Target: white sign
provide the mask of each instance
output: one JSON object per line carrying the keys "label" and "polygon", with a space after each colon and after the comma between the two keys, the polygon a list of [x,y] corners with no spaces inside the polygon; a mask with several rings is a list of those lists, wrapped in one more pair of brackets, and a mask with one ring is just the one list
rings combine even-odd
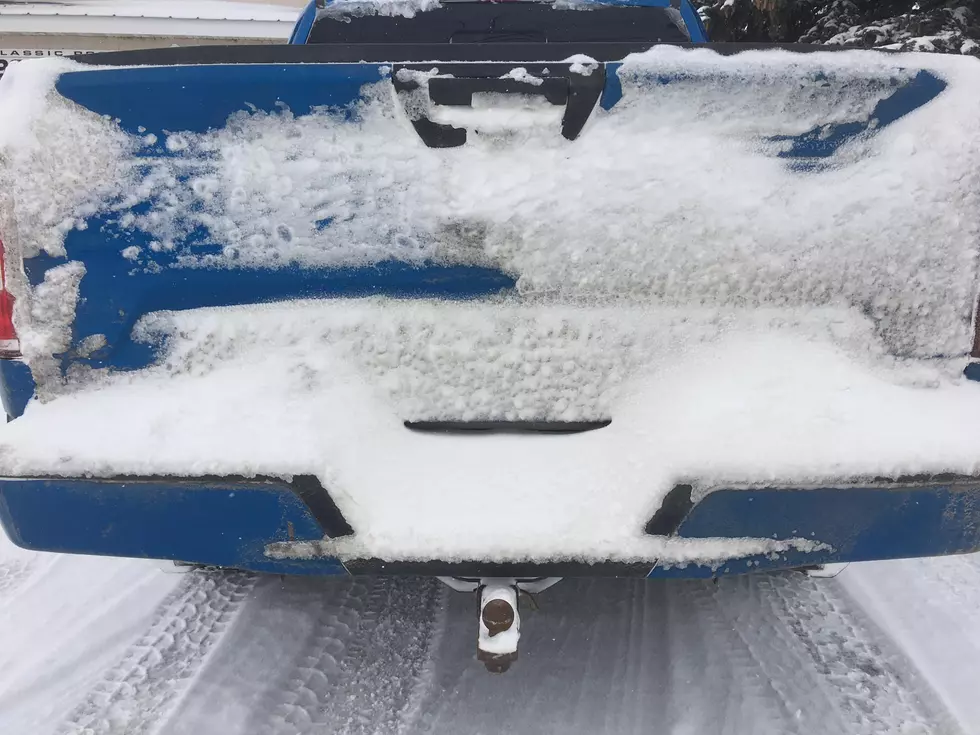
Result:
{"label": "white sign", "polygon": [[32,58],[37,58],[53,56],[70,56],[74,54],[80,54],[97,53],[93,50],[76,50],[54,49],[10,49],[0,48],[0,77],[11,63]]}

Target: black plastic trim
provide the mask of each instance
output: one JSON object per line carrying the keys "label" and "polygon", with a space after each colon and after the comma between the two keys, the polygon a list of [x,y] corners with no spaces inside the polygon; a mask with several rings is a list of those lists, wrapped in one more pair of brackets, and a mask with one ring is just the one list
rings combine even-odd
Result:
{"label": "black plastic trim", "polygon": [[799,53],[853,51],[848,47],[801,44],[675,43],[625,42],[602,43],[504,43],[450,44],[371,44],[191,46],[84,54],[70,57],[73,61],[86,65],[125,66],[239,64],[348,63],[494,62],[560,62],[576,54],[585,54],[600,62],[620,61],[630,54],[645,51],[656,45],[668,45],[683,48],[706,48],[725,56],[753,50],[783,49]]}
{"label": "black plastic trim", "polygon": [[[538,84],[506,77],[512,65],[499,63],[481,64],[440,63],[438,71],[443,76],[430,78],[427,83],[427,91],[430,101],[436,105],[469,106],[475,93],[515,94],[542,96],[552,104],[565,106],[560,134],[568,140],[574,140],[581,132],[596,106],[605,84],[605,68],[600,66],[587,75],[573,72],[570,64],[523,64],[521,68],[539,80]],[[426,117],[412,117],[412,124],[420,138],[430,148],[458,147],[466,142],[467,130],[449,125],[438,124]],[[415,78],[403,76],[400,71],[429,71],[429,65],[399,65],[393,68],[392,81],[396,92],[403,95],[419,90],[420,84]]]}
{"label": "black plastic trim", "polygon": [[587,14],[574,9],[563,11],[550,2],[447,2],[410,17],[393,14],[351,14],[339,17],[331,13],[322,14],[316,20],[307,39],[307,44],[366,43],[442,43],[460,45],[475,43],[515,42],[526,43],[628,41],[658,42],[663,41],[681,42],[690,40],[690,31],[663,7],[628,5],[606,5]]}
{"label": "black plastic trim", "polygon": [[567,434],[580,433],[600,429],[610,425],[611,420],[600,420],[596,421],[564,422],[534,421],[430,421],[404,422],[405,427],[414,431],[438,433],[528,433]]}
{"label": "black plastic trim", "polygon": [[660,507],[644,528],[645,534],[661,536],[670,536],[675,534],[682,523],[694,506],[692,498],[693,486],[689,484],[681,484],[672,488],[665,497]]}
{"label": "black plastic trim", "polygon": [[317,477],[313,475],[296,475],[288,485],[307,506],[314,518],[328,537],[335,538],[353,535],[354,530],[344,516],[330,494],[322,485]]}
{"label": "black plastic trim", "polygon": [[565,79],[555,75],[542,78],[538,85],[516,79],[489,77],[437,77],[430,79],[428,84],[430,100],[438,105],[467,106],[472,105],[472,95],[476,93],[519,94],[542,96],[553,105],[566,105],[569,97],[568,86]]}
{"label": "black plastic trim", "polygon": [[498,563],[474,560],[459,562],[425,561],[398,561],[390,562],[373,558],[344,561],[344,565],[351,574],[364,575],[447,576],[469,578],[497,577],[503,578],[570,577],[621,577],[640,578],[648,576],[657,562],[603,562],[592,564],[585,562],[526,562]]}

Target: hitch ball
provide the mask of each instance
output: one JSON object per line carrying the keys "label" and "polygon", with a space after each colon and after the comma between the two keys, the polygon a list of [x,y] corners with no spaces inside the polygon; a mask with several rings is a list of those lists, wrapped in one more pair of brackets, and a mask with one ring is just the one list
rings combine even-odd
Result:
{"label": "hitch ball", "polygon": [[510,629],[515,620],[516,612],[508,601],[501,599],[492,599],[483,607],[482,618],[483,622],[489,632],[489,636],[493,637]]}
{"label": "hitch ball", "polygon": [[480,590],[480,632],[478,642],[477,658],[484,663],[488,671],[495,673],[504,673],[518,657],[517,649],[520,636],[520,618],[518,610],[518,589],[514,581],[483,580]]}

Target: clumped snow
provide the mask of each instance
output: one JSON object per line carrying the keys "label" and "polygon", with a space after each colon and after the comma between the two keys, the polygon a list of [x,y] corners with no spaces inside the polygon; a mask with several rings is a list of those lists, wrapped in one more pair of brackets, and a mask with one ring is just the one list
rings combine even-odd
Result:
{"label": "clumped snow", "polygon": [[486,93],[473,93],[471,106],[434,105],[427,115],[434,122],[467,129],[478,134],[508,134],[516,131],[536,128],[554,135],[560,134],[564,106],[554,105],[541,96],[529,94],[525,95]]}
{"label": "clumped snow", "polygon": [[[183,312],[149,319],[145,334],[168,335],[167,357],[160,366],[135,374],[120,374],[43,404],[35,404],[6,430],[0,443],[0,472],[12,475],[215,474],[318,475],[356,531],[355,538],[308,550],[389,559],[525,558],[706,560],[759,551],[777,552],[796,542],[755,540],[672,540],[643,536],[643,525],[676,481],[693,480],[705,488],[733,482],[821,482],[864,476],[977,471],[975,428],[980,402],[977,386],[916,364],[884,368],[875,353],[861,353],[861,343],[873,340],[869,323],[856,323],[848,312],[828,312],[780,324],[749,309],[719,325],[711,309],[702,315],[625,314],[618,332],[604,333],[611,319],[584,309],[491,309],[487,305],[376,300],[336,300]],[[607,428],[570,436],[450,436],[414,433],[403,426],[407,408],[454,406],[497,369],[505,375],[513,363],[512,381],[490,377],[480,406],[514,407],[520,399],[566,392],[582,418],[612,417]],[[618,387],[602,379],[618,369],[623,379]],[[568,356],[584,365],[563,373]],[[538,366],[538,376],[524,375],[524,366]]]}
{"label": "clumped snow", "polygon": [[522,67],[516,67],[504,75],[501,76],[502,79],[512,79],[516,81],[528,83],[538,87],[543,83],[543,79],[528,72],[526,68]]}
{"label": "clumped snow", "polygon": [[[239,113],[223,129],[206,134],[172,133],[164,145],[183,154],[144,160],[150,171],[133,166],[113,200],[122,224],[149,233],[160,249],[176,251],[181,266],[237,267],[368,264],[391,258],[411,263],[434,262],[492,265],[517,276],[519,293],[564,301],[654,303],[666,305],[754,306],[849,305],[872,315],[893,352],[923,356],[965,354],[977,289],[980,187],[980,63],[973,59],[879,55],[859,51],[837,54],[744,53],[734,57],[660,47],[628,59],[619,71],[624,99],[609,112],[599,110],[578,141],[564,141],[551,124],[514,124],[502,134],[472,135],[466,147],[448,150],[428,149],[418,139],[388,81],[367,88],[353,113],[322,110],[310,115]],[[795,135],[837,123],[867,120],[874,106],[923,67],[947,81],[950,87],[933,102],[885,129],[856,136],[817,170],[801,171],[776,155],[788,146],[772,136]],[[223,250],[203,255],[185,238],[202,226]],[[63,174],[53,166],[33,176],[43,183]],[[75,221],[77,207],[66,206],[59,221]],[[151,207],[136,218],[128,210],[141,201]],[[662,74],[684,74],[668,86],[658,83]],[[141,263],[154,269],[151,250]]]}
{"label": "clumped snow", "polygon": [[53,88],[61,73],[87,69],[82,65],[64,58],[48,57],[14,65],[0,80],[0,187],[7,194],[0,209],[0,231],[6,244],[24,257],[32,257],[42,252],[54,256],[64,255],[64,236],[74,227],[80,226],[110,198],[117,195],[121,182],[130,181],[131,155],[136,146],[114,123],[63,98]]}
{"label": "clumped snow", "polygon": [[[15,475],[218,474],[319,475],[358,534],[329,548],[332,554],[385,558],[543,558],[701,560],[787,548],[765,540],[675,541],[645,537],[641,528],[674,483],[824,482],[862,476],[975,471],[979,387],[955,377],[965,362],[976,295],[980,160],[980,64],[975,60],[902,55],[747,53],[732,57],[661,47],[626,59],[618,73],[624,97],[611,111],[598,110],[578,141],[566,141],[548,125],[505,125],[454,150],[425,148],[388,80],[367,87],[352,110],[235,114],[221,130],[205,134],[171,131],[160,141],[122,134],[109,122],[67,105],[50,145],[75,145],[79,130],[104,146],[89,163],[118,175],[100,180],[116,189],[77,193],[82,162],[10,157],[3,174],[28,176],[27,203],[51,186],[67,190],[52,217],[34,208],[4,210],[13,225],[10,252],[38,252],[26,233],[47,226],[56,253],[61,222],[80,227],[94,211],[113,211],[120,227],[152,238],[139,252],[117,241],[105,245],[136,270],[160,268],[153,254],[168,250],[183,268],[371,265],[386,260],[491,266],[516,277],[516,292],[470,303],[346,299],[149,315],[139,336],[164,343],[161,364],[136,374],[90,377],[11,424],[0,443],[0,472]],[[936,100],[885,129],[858,135],[815,170],[802,170],[776,155],[788,145],[773,138],[867,120],[876,104],[925,68],[950,85]],[[402,425],[408,419],[613,420],[609,427],[582,435],[453,437],[414,434]],[[31,298],[19,300],[18,323],[26,349],[36,376],[64,341],[35,335],[65,335],[75,297],[65,290],[59,308],[30,313]],[[85,276],[68,266],[54,274],[48,292]],[[203,253],[189,235],[203,228],[221,251]],[[51,70],[34,84],[42,94],[50,90]],[[43,285],[32,298],[46,304]]]}
{"label": "clumped snow", "polygon": [[72,326],[74,322],[80,283],[86,272],[84,264],[78,261],[70,261],[46,271],[42,282],[28,293],[28,298],[17,306],[21,309],[29,309],[33,329],[24,332],[21,336],[21,351],[36,375],[47,385],[56,385],[61,382],[58,360],[55,356],[68,350],[71,344]]}
{"label": "clumped snow", "polygon": [[[321,306],[306,303],[287,308],[201,310],[153,315],[142,320],[137,333],[144,340],[170,343],[160,368],[177,375],[203,376],[219,368],[228,357],[261,350],[294,353],[298,360],[325,349],[372,383],[402,421],[477,420],[595,421],[610,418],[633,380],[668,363],[679,351],[694,345],[716,341],[730,332],[759,333],[776,330],[847,346],[849,357],[879,370],[890,361],[882,345],[876,341],[869,322],[842,311],[734,311],[534,306],[503,303],[492,305],[392,300],[335,300]],[[944,379],[941,373],[894,361],[888,375],[906,385],[931,386]],[[954,376],[961,367],[954,361],[946,372]]]}
{"label": "clumped snow", "polygon": [[767,43],[782,42],[840,45],[856,47],[980,55],[980,15],[980,5],[974,0],[765,0],[694,0],[712,41],[759,42]]}
{"label": "clumped snow", "polygon": [[439,8],[442,0],[331,0],[324,8],[318,9],[318,15],[331,17],[375,15],[390,16],[399,16],[411,18],[419,13]]}
{"label": "clumped snow", "polygon": [[584,76],[588,76],[598,68],[599,63],[592,57],[582,54],[577,54],[565,59],[565,63],[570,63],[570,71]]}

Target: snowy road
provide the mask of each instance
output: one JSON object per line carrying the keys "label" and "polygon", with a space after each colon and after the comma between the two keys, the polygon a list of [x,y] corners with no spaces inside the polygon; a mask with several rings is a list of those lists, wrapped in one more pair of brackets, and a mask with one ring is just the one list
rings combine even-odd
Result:
{"label": "snowy road", "polygon": [[980,732],[980,707],[974,694],[980,679],[980,556],[850,566],[837,580],[814,580],[795,574],[749,577],[712,582],[567,580],[539,597],[540,611],[525,610],[521,660],[507,676],[489,676],[474,659],[474,600],[429,580],[284,578],[180,571],[159,563],[28,554],[2,540],[0,546],[0,732],[11,735],[59,734],[284,735],[295,733],[703,733],[907,734]]}

